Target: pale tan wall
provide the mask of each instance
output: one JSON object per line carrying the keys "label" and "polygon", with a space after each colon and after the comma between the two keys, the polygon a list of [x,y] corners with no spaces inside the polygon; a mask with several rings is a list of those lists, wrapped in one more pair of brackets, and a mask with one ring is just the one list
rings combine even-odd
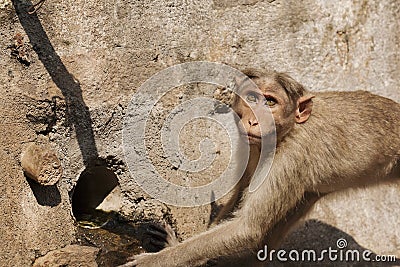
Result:
{"label": "pale tan wall", "polygon": [[[107,0],[47,1],[37,14],[29,16],[25,13],[27,0],[18,2],[19,17],[9,0],[2,0],[0,4],[0,72],[1,148],[7,156],[0,160],[7,166],[2,174],[1,190],[5,192],[11,187],[18,191],[1,195],[15,198],[12,205],[2,200],[2,233],[22,233],[26,238],[1,244],[0,263],[10,263],[9,255],[17,255],[13,260],[22,267],[33,258],[35,248],[39,254],[72,242],[74,233],[68,194],[84,167],[82,156],[89,158],[97,153],[102,158],[112,157],[109,164],[117,171],[124,194],[124,213],[139,217],[153,213],[161,217],[166,211],[165,207],[149,197],[137,204],[135,200],[143,196],[143,192],[134,182],[124,164],[121,137],[122,122],[130,99],[140,85],[158,71],[178,63],[200,60],[223,62],[242,68],[252,66],[267,66],[289,73],[312,90],[349,90],[364,89],[400,101],[400,31],[400,6],[397,0],[369,1],[365,0],[333,2],[329,1],[223,1],[115,1]],[[370,192],[380,201],[365,201],[361,198],[351,197],[343,203],[337,200],[332,207],[333,218],[343,209],[346,220],[338,219],[337,225],[354,235],[360,236],[360,242],[381,252],[392,251],[400,245],[400,235],[396,219],[396,207],[399,202],[398,185],[381,191]],[[22,174],[18,160],[26,142],[50,143],[59,153],[64,169],[64,176],[54,192],[59,195],[54,207],[38,202]],[[185,237],[206,228],[210,207],[186,209],[171,208],[171,213],[176,220],[179,231]],[[20,32],[26,43],[24,50],[32,64],[25,66],[11,56],[8,47],[14,43],[13,37]],[[366,214],[373,214],[365,219],[386,216],[383,228],[375,218],[365,223],[374,227],[364,231],[349,216],[364,218]],[[388,234],[384,229],[391,229],[392,243],[375,242],[379,237],[371,234],[369,230]],[[155,164],[166,172],[165,164],[154,155]],[[358,210],[354,210],[348,202],[356,198]],[[47,118],[55,119],[48,132],[44,131],[49,125]],[[68,113],[66,105],[72,103],[74,111]],[[195,140],[196,131],[192,131],[189,140]],[[209,180],[213,176],[207,173],[202,179]],[[164,100],[172,105],[176,98]],[[390,212],[382,204],[392,207]],[[39,236],[49,237],[43,241]]]}

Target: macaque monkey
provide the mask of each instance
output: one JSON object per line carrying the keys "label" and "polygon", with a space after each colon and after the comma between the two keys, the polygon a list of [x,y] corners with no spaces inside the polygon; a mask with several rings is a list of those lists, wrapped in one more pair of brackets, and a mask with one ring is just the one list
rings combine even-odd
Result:
{"label": "macaque monkey", "polygon": [[[310,92],[288,75],[277,72],[251,69],[243,72],[260,88],[260,92],[242,83],[232,107],[240,119],[237,126],[250,146],[250,157],[243,177],[234,190],[233,197],[217,217],[221,223],[207,231],[155,253],[146,253],[134,256],[125,266],[152,267],[199,266],[210,260],[221,259],[233,259],[247,256],[252,259],[246,266],[255,266],[262,263],[257,261],[256,252],[265,245],[273,249],[278,246],[289,229],[309,208],[320,196],[343,189],[368,185],[399,175],[400,151],[400,104],[388,99],[364,91],[346,92]],[[251,179],[260,154],[261,136],[268,137],[274,124],[276,128],[276,150],[272,166],[267,176],[255,191],[246,190]],[[274,123],[264,115],[268,107],[273,115]],[[222,221],[238,204],[240,203],[232,218]]]}

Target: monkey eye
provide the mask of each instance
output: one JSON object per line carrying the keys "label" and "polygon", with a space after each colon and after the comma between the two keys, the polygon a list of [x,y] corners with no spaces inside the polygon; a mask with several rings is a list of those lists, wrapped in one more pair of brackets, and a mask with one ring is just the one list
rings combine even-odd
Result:
{"label": "monkey eye", "polygon": [[257,95],[254,94],[254,93],[250,93],[246,95],[246,101],[253,103],[257,102]]}
{"label": "monkey eye", "polygon": [[277,104],[277,102],[275,98],[271,97],[266,97],[265,100],[265,104],[269,106],[270,107],[271,107]]}

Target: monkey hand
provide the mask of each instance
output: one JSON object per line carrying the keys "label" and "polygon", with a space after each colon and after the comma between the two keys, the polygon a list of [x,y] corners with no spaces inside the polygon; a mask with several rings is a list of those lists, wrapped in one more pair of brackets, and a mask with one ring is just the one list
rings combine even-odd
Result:
{"label": "monkey hand", "polygon": [[136,255],[128,259],[129,261],[125,264],[118,266],[121,267],[160,267],[164,266],[159,256],[158,258],[158,253],[141,253],[143,254]]}

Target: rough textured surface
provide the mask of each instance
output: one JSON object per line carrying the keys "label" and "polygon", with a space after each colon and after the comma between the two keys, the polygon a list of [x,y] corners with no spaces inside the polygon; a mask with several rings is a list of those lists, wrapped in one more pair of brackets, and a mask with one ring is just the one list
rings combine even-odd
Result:
{"label": "rough textured surface", "polygon": [[34,262],[33,267],[60,267],[64,266],[73,267],[96,267],[98,266],[95,260],[99,249],[93,247],[74,245],[70,245],[61,249],[52,251],[44,256],[39,258]]}
{"label": "rough textured surface", "polygon": [[[122,212],[133,219],[173,217],[180,235],[185,238],[195,233],[206,229],[211,210],[210,206],[191,208],[168,207],[149,197],[137,186],[126,168],[122,150],[121,131],[126,108],[133,94],[145,80],[158,71],[178,63],[199,60],[224,62],[238,67],[267,66],[289,73],[312,90],[349,90],[364,89],[400,101],[400,5],[398,0],[373,0],[342,1],[340,5],[332,1],[244,1],[215,0],[211,1],[93,1],[47,1],[37,14],[27,15],[26,10],[31,2],[27,0],[0,0],[0,125],[1,207],[1,223],[0,266],[27,266],[37,257],[74,242],[75,230],[71,213],[70,193],[84,167],[99,161],[118,175],[123,195]],[[327,197],[318,204],[312,216],[335,226],[354,238],[360,245],[380,253],[399,253],[400,243],[399,217],[400,189],[398,183],[375,188]],[[50,143],[60,156],[64,173],[58,184],[44,190],[26,181],[19,163],[21,152],[28,142]],[[176,182],[206,183],[214,178],[217,169],[187,178],[162,158],[162,150],[159,146],[157,125],[177,101],[203,94],[202,88],[188,88],[171,94],[160,104],[147,134],[151,158],[160,171]],[[188,128],[187,149],[190,157],[196,158],[198,136],[201,131]],[[229,156],[223,148],[216,154],[221,163]],[[214,130],[204,123],[205,128]]]}
{"label": "rough textured surface", "polygon": [[38,256],[45,254],[49,251],[59,248],[65,244],[71,243],[74,239],[74,229],[70,212],[71,207],[68,202],[68,192],[60,190],[55,185],[43,187],[24,177],[22,170],[16,159],[12,158],[8,153],[1,149],[0,152],[1,166],[0,179],[1,179],[0,194],[1,205],[0,214],[1,235],[0,254],[0,266],[30,266],[31,262]]}
{"label": "rough textured surface", "polygon": [[349,249],[370,250],[378,255],[395,255],[400,259],[400,229],[397,224],[400,217],[398,209],[396,206],[399,200],[400,184],[400,180],[398,182],[382,184],[370,187],[366,189],[351,189],[324,197],[316,203],[310,214],[308,214],[305,220],[310,221],[310,225],[301,226],[289,236],[283,247],[291,249],[296,248],[305,248],[309,247],[324,248],[331,247],[337,249],[336,241],[341,238],[345,238],[349,245]]}
{"label": "rough textured surface", "polygon": [[35,144],[31,144],[23,151],[21,161],[21,166],[27,176],[38,183],[42,185],[53,185],[58,182],[62,175],[62,171],[61,164],[55,152],[48,148],[44,146],[39,146]]}

